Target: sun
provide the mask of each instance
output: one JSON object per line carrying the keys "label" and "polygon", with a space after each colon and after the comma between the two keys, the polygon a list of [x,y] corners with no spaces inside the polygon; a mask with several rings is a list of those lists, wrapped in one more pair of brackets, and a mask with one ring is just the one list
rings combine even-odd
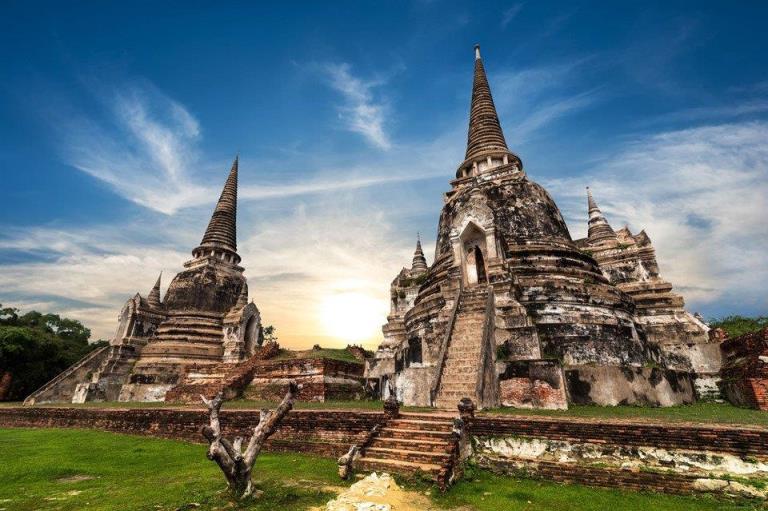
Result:
{"label": "sun", "polygon": [[360,292],[341,292],[323,298],[320,308],[321,320],[327,335],[348,341],[360,342],[368,340],[377,335],[386,318],[386,305],[380,300]]}

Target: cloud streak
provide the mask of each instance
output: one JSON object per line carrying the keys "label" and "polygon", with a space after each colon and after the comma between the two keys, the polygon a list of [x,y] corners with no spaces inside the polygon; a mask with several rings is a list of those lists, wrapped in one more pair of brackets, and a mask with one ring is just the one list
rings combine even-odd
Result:
{"label": "cloud streak", "polygon": [[61,135],[64,158],[72,166],[108,184],[117,193],[140,205],[167,214],[172,214],[184,207],[197,205],[208,202],[212,190],[194,182],[190,177],[189,169],[200,165],[196,145],[201,136],[200,128],[196,119],[181,105],[146,83],[137,83],[130,87],[113,91],[104,98],[108,112],[106,119],[100,122],[90,118],[80,117],[64,122]]}
{"label": "cloud streak", "polygon": [[330,63],[322,67],[331,87],[342,95],[345,101],[339,109],[339,115],[347,130],[360,134],[372,145],[383,150],[389,150],[392,145],[390,138],[385,129],[386,121],[387,107],[383,102],[374,100],[373,90],[383,83],[376,81],[366,81],[351,74],[351,66],[346,63]]}
{"label": "cloud streak", "polygon": [[503,12],[500,24],[503,31],[509,24],[519,13],[522,9],[524,5],[522,2],[514,4]]}

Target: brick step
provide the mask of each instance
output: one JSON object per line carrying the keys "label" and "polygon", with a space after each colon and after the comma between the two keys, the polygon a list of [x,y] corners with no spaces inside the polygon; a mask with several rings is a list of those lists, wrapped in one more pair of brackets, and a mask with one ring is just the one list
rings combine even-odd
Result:
{"label": "brick step", "polygon": [[165,341],[195,342],[216,345],[221,345],[222,341],[222,336],[220,333],[218,336],[200,335],[188,333],[183,334],[167,334],[160,332],[158,332],[156,337],[149,343],[150,345],[155,342],[160,340]]}
{"label": "brick step", "polygon": [[379,438],[399,438],[423,440],[447,440],[451,435],[451,431],[436,431],[401,428],[395,428],[385,427],[379,434]]}
{"label": "brick step", "polygon": [[446,452],[436,452],[386,448],[380,447],[370,447],[365,449],[363,456],[368,457],[373,457],[378,459],[395,460],[418,463],[424,463],[441,465],[450,458],[450,454]]}
{"label": "brick step", "polygon": [[402,412],[399,414],[399,418],[408,419],[433,420],[450,421],[451,423],[455,417],[456,419],[456,413],[432,412]]}
{"label": "brick step", "polygon": [[473,388],[477,382],[477,374],[468,376],[460,375],[449,375],[441,377],[441,386],[447,390],[464,390]]}
{"label": "brick step", "polygon": [[478,369],[476,365],[468,366],[465,364],[452,363],[447,363],[443,370],[442,375],[441,381],[446,381],[445,378],[446,376],[453,377],[449,379],[455,379],[455,377],[465,377],[476,376],[478,373]]}
{"label": "brick step", "polygon": [[210,336],[221,336],[223,333],[221,327],[208,327],[204,328],[192,327],[188,328],[182,325],[177,325],[169,326],[161,325],[157,330],[157,334],[167,334],[172,335],[189,332],[195,335]]}
{"label": "brick step", "polygon": [[482,332],[479,325],[477,328],[467,330],[463,330],[459,328],[454,329],[451,336],[454,345],[459,342],[472,343],[479,343],[482,337]]}
{"label": "brick step", "polygon": [[450,444],[442,440],[407,439],[401,438],[390,438],[376,437],[370,444],[371,447],[394,449],[415,450],[421,452],[434,452],[445,453],[449,452],[451,448]]}
{"label": "brick step", "polygon": [[387,427],[390,427],[398,429],[414,429],[430,431],[440,431],[444,430],[449,431],[452,429],[452,421],[446,420],[441,421],[437,420],[405,419],[400,418],[391,420],[387,423]]}
{"label": "brick step", "polygon": [[441,401],[450,400],[452,401],[451,407],[457,406],[459,401],[464,397],[468,397],[474,401],[476,400],[474,387],[471,392],[462,390],[445,389],[440,391],[437,396],[437,399]]}
{"label": "brick step", "polygon": [[436,464],[422,463],[376,458],[364,456],[355,461],[355,468],[366,471],[380,471],[409,474],[414,474],[420,472],[428,474],[435,477],[440,473],[441,466]]}
{"label": "brick step", "polygon": [[443,378],[441,378],[441,381],[446,381],[445,378],[447,376],[469,376],[473,375],[476,376],[478,372],[477,364],[458,363],[459,361],[452,363],[448,362],[443,371]]}
{"label": "brick step", "polygon": [[481,350],[480,346],[475,347],[449,346],[449,355],[448,360],[457,359],[460,357],[465,357],[472,356],[479,357]]}

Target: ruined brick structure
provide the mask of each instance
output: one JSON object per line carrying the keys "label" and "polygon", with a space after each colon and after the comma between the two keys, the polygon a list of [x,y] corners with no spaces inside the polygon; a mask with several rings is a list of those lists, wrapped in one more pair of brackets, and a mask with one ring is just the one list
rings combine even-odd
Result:
{"label": "ruined brick structure", "polygon": [[426,277],[428,266],[421,245],[420,238],[417,237],[417,242],[412,262],[411,269],[403,267],[390,285],[390,313],[383,328],[384,340],[372,357],[366,360],[366,375],[373,394],[380,394],[385,399],[389,397],[387,385],[381,386],[382,381],[386,380],[387,376],[395,371],[395,352],[400,346],[409,351],[407,358],[416,364],[421,362],[420,344],[416,344],[409,349],[406,345],[406,330],[404,321],[405,315],[413,306],[420,287]]}
{"label": "ruined brick structure", "polygon": [[[562,408],[571,402],[607,405],[626,404],[672,405],[693,402],[695,370],[702,367],[685,347],[705,345],[706,328],[682,311],[682,300],[670,292],[671,286],[656,278],[615,280],[608,257],[604,269],[590,247],[574,242],[558,208],[547,192],[527,176],[520,157],[509,150],[497,116],[482,60],[476,46],[466,159],[459,165],[440,216],[434,261],[424,274],[415,299],[404,311],[394,309],[384,328],[385,340],[365,374],[383,389],[385,381],[393,383],[397,398],[406,404],[454,408],[461,397],[469,397],[481,406],[528,406]],[[655,268],[654,251],[638,247],[637,257]],[[607,229],[591,225],[592,240],[610,238]],[[712,355],[703,349],[702,358]]]}
{"label": "ruined brick structure", "polygon": [[722,379],[720,383],[723,395],[732,403],[739,406],[745,406],[762,410],[768,410],[768,327],[759,331],[745,334],[722,342],[723,365],[721,373]]}
{"label": "ruined brick structure", "polygon": [[[58,402],[115,401],[170,401],[198,404],[201,394],[210,397],[222,390],[227,398],[246,397],[261,399],[281,398],[288,378],[296,380],[304,385],[298,396],[299,400],[358,399],[366,394],[362,382],[363,363],[342,362],[326,358],[293,358],[289,360],[271,361],[280,351],[276,343],[263,344],[261,317],[255,304],[248,301],[248,289],[236,243],[236,223],[238,172],[239,162],[236,158],[200,245],[192,251],[193,258],[184,264],[185,269],[174,277],[164,298],[160,298],[160,277],[146,298],[137,293],[122,309],[116,334],[108,347],[92,352],[27,398],[26,404]],[[364,359],[365,353],[361,347],[351,347],[349,351]]]}
{"label": "ruined brick structure", "polygon": [[574,241],[581,248],[595,258],[604,276],[619,289],[629,294],[635,304],[635,321],[650,344],[659,348],[663,366],[671,369],[693,372],[695,376],[694,384],[699,397],[719,397],[718,384],[721,361],[719,342],[708,335],[709,327],[693,315],[684,310],[684,298],[672,291],[672,284],[661,278],[654,248],[650,239],[644,230],[635,235],[627,227],[614,231],[599,208],[588,188],[588,237]]}
{"label": "ruined brick structure", "polygon": [[116,334],[109,347],[90,354],[27,398],[27,404],[68,401],[162,401],[170,389],[199,375],[210,375],[210,368],[226,373],[254,354],[262,339],[260,314],[255,304],[248,302],[248,290],[236,244],[236,223],[238,168],[239,163],[236,157],[200,245],[192,251],[193,258],[184,264],[185,269],[174,277],[162,301],[160,295],[160,277],[146,298],[137,293],[122,309]]}

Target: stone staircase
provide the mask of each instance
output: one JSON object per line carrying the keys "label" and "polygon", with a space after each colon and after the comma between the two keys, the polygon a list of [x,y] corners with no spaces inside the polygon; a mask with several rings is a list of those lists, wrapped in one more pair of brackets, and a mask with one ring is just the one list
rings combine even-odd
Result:
{"label": "stone staircase", "polygon": [[462,398],[467,397],[478,403],[480,398],[476,395],[477,390],[478,372],[482,366],[481,353],[486,304],[488,293],[488,286],[477,286],[472,288],[465,288],[461,294],[454,326],[449,340],[440,378],[440,383],[435,400],[435,406],[439,408],[454,409]]}
{"label": "stone staircase", "polygon": [[456,461],[456,447],[458,439],[453,433],[453,421],[455,417],[447,414],[423,414],[401,413],[398,418],[388,420],[368,445],[363,447],[354,463],[355,471],[373,471],[409,475],[423,474],[432,479],[442,487],[447,486],[454,472]]}

